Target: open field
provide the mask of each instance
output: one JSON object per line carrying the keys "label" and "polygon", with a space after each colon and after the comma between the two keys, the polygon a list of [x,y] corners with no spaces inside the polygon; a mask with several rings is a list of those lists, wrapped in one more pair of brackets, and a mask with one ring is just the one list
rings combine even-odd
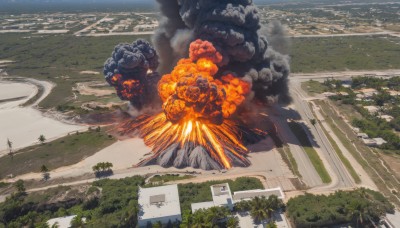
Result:
{"label": "open field", "polygon": [[[306,73],[326,71],[359,70],[399,69],[400,67],[400,44],[399,45],[400,38],[391,38],[375,36],[364,36],[360,37],[345,37],[311,38],[300,38],[292,39],[291,62],[291,70],[295,73]],[[395,40],[398,42],[391,42]]]}
{"label": "open field", "polygon": [[[149,39],[149,35],[139,36],[123,36],[101,37],[76,37],[72,35],[47,35],[26,37],[22,34],[0,34],[0,59],[10,59],[15,61],[15,63],[8,65],[6,69],[9,75],[14,75],[51,81],[57,85],[49,96],[40,103],[40,107],[46,108],[74,106],[74,97],[72,87],[76,87],[76,83],[92,81],[103,81],[103,75],[85,74],[80,74],[81,71],[91,71],[102,72],[103,64],[107,58],[111,56],[114,46],[121,42],[130,43],[139,38]],[[98,99],[94,96],[89,96],[83,95],[78,98],[87,101],[97,101]],[[112,95],[101,98],[104,99],[112,99],[116,95]]]}
{"label": "open field", "polygon": [[366,146],[358,139],[356,135],[337,113],[333,110],[331,104],[329,105],[323,101],[316,101],[316,104],[319,105],[324,112],[325,118],[327,122],[335,134],[340,140],[341,142],[352,155],[360,164],[372,179],[383,194],[388,197],[398,206],[400,205],[400,198],[397,194],[392,191],[400,189],[400,181],[391,173],[393,173],[387,165],[383,165],[384,163],[379,154],[370,148]]}
{"label": "open field", "polygon": [[114,138],[107,135],[103,130],[99,132],[92,130],[84,133],[74,134],[40,145],[28,147],[18,151],[12,157],[8,156],[2,157],[0,159],[0,179],[4,178],[11,173],[14,176],[31,172],[40,172],[40,166],[45,165],[51,170],[55,169],[62,166],[72,165],[97,152],[101,149],[115,142]]}
{"label": "open field", "polygon": [[317,152],[313,147],[302,127],[302,126],[294,122],[289,122],[288,124],[292,131],[296,136],[301,144],[304,150],[307,154],[311,161],[311,162],[324,183],[330,183],[332,180],[325,167]]}
{"label": "open field", "polygon": [[[103,81],[102,75],[86,74],[79,74],[83,71],[95,71],[101,73],[104,62],[110,55],[115,45],[121,42],[132,42],[139,38],[149,39],[150,35],[132,36],[86,37],[76,37],[72,35],[33,35],[28,37],[22,34],[0,34],[0,59],[8,59],[16,62],[5,67],[9,75],[16,75],[40,79],[49,80],[57,84],[53,92],[39,104],[44,108],[51,108],[59,106],[60,110],[68,110],[72,107],[76,113],[83,110],[78,110],[82,102],[98,101],[97,96],[79,95],[75,97],[71,88],[76,86],[76,83],[82,83],[90,81]],[[399,38],[371,37],[363,37],[302,38],[292,38],[291,62],[292,72],[309,72],[347,70],[400,68],[400,51]],[[115,95],[103,96],[101,101],[105,102],[112,101]]]}

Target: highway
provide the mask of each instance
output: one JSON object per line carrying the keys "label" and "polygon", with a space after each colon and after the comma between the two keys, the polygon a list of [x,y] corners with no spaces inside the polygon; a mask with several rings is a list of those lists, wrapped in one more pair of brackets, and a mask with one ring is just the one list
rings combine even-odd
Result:
{"label": "highway", "polygon": [[355,184],[352,178],[336,153],[318,122],[314,125],[311,124],[311,119],[317,119],[313,114],[307,100],[309,98],[306,94],[301,88],[301,81],[295,78],[291,78],[290,82],[290,86],[292,94],[294,104],[303,121],[307,124],[312,135],[308,136],[315,141],[318,146],[316,149],[330,175],[332,179],[332,183],[327,186],[321,187],[327,189],[334,189],[341,188],[354,187]]}

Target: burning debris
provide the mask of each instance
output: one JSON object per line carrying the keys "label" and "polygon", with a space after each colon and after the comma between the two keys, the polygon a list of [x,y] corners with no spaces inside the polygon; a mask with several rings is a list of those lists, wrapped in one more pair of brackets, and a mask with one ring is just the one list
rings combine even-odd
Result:
{"label": "burning debris", "polygon": [[[178,168],[191,167],[205,169],[219,169],[251,165],[246,156],[248,151],[244,144],[248,142],[253,142],[265,137],[266,133],[257,129],[251,130],[235,117],[238,109],[245,101],[255,100],[267,103],[276,101],[289,102],[287,83],[289,69],[286,57],[268,48],[267,40],[263,34],[256,8],[249,0],[214,1],[208,0],[158,0],[163,18],[160,27],[153,38],[157,52],[145,41],[139,40],[131,45],[121,44],[116,47],[111,58],[106,61],[104,73],[109,84],[116,88],[118,96],[123,100],[129,100],[134,107],[140,109],[158,102],[157,92],[161,100],[163,112],[155,115],[143,115],[119,125],[119,132],[123,134],[137,134],[144,139],[145,144],[153,148],[153,156],[137,164],[142,165],[158,164],[164,167],[174,166]],[[156,69],[165,74],[160,79]],[[161,63],[159,67],[157,54],[159,54]]]}

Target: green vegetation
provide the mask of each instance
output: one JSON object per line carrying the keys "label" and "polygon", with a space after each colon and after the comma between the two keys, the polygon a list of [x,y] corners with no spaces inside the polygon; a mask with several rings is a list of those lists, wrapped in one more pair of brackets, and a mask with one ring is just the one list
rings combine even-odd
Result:
{"label": "green vegetation", "polygon": [[87,227],[135,227],[137,218],[137,198],[138,186],[144,185],[144,178],[137,176],[118,180],[112,180],[104,179],[93,183],[92,187],[82,192],[82,188],[60,187],[49,189],[43,192],[32,193],[28,195],[18,194],[14,194],[0,205],[0,227],[42,227],[47,220],[51,218],[70,215],[76,215],[87,218]]}
{"label": "green vegetation", "polygon": [[371,225],[371,221],[378,222],[381,216],[387,213],[394,213],[394,207],[381,193],[362,188],[354,191],[348,192],[339,191],[329,195],[330,196],[308,194],[290,199],[287,204],[287,212],[289,217],[297,228],[308,227],[329,227],[333,225],[344,224],[350,223],[358,227],[368,227]]}
{"label": "green vegetation", "polygon": [[301,86],[303,90],[308,92],[310,95],[321,94],[325,92],[329,91],[329,88],[320,83],[321,82],[316,81],[309,79],[311,80],[302,83]]}
{"label": "green vegetation", "polygon": [[[376,77],[356,77],[352,79],[351,88],[346,88],[342,86],[343,81],[337,80],[327,80],[319,84],[325,88],[325,90],[336,93],[339,92],[346,92],[346,95],[341,95],[331,96],[329,99],[353,106],[353,109],[360,114],[358,117],[352,118],[352,123],[354,126],[359,128],[371,138],[382,138],[388,142],[378,147],[382,149],[395,153],[400,154],[400,139],[399,134],[394,131],[400,131],[400,107],[396,104],[400,104],[400,96],[392,96],[390,92],[400,91],[400,77],[393,77],[388,79],[384,79]],[[357,90],[366,88],[371,89],[375,89],[376,93],[367,97],[361,98],[357,97]],[[363,107],[365,106],[375,106],[378,110],[376,113],[371,113]],[[393,121],[387,122],[388,121],[379,117],[382,115],[389,115],[393,117]],[[306,86],[307,84],[302,85]]]}
{"label": "green vegetation", "polygon": [[211,181],[200,183],[196,183],[180,184],[178,185],[181,208],[182,211],[191,209],[191,204],[200,202],[211,201],[212,197],[210,187],[212,185],[224,183],[228,183],[232,192],[239,191],[254,189],[265,189],[259,179],[255,178],[245,177],[241,177],[234,180],[229,180]]}
{"label": "green vegetation", "polygon": [[39,167],[41,167],[44,163],[48,169],[55,169],[62,166],[72,165],[97,152],[101,149],[115,142],[115,139],[103,130],[99,132],[95,131],[91,131],[80,133],[75,133],[47,143],[28,147],[13,153],[12,157],[6,156],[0,157],[0,178],[5,178],[8,174],[13,174],[14,176],[31,172],[37,172]]}
{"label": "green vegetation", "polygon": [[0,182],[0,189],[3,188],[4,188],[10,185],[9,183],[5,182]]}
{"label": "green vegetation", "polygon": [[[48,219],[56,217],[71,215],[76,215],[87,218],[86,227],[134,227],[137,223],[137,214],[139,210],[137,201],[138,197],[138,188],[145,185],[145,178],[138,176],[118,180],[104,179],[95,182],[90,186],[84,186],[68,187],[62,186],[44,191],[26,194],[23,181],[17,181],[16,188],[19,193],[15,193],[4,202],[0,204],[0,227],[41,227]],[[211,196],[210,185],[220,183],[229,182],[232,191],[251,189],[262,189],[263,187],[260,181],[255,178],[239,178],[234,181],[228,180],[215,181],[196,184],[189,183],[179,185],[179,193],[186,201],[181,202],[182,211],[186,210],[190,210],[190,203],[205,200],[211,200]],[[218,212],[213,215],[218,217],[222,214]],[[208,217],[205,217],[209,223]]]}
{"label": "green vegetation", "polygon": [[[85,113],[85,110],[80,109],[80,104],[75,104],[74,100],[70,99],[73,95],[72,88],[79,82],[84,82],[97,80],[102,81],[103,79],[102,75],[83,75],[79,73],[80,71],[91,70],[102,72],[103,64],[110,55],[113,50],[114,46],[121,42],[130,43],[139,38],[144,38],[148,40],[149,36],[120,36],[98,37],[78,37],[71,35],[43,35],[37,36],[33,35],[26,39],[26,34],[14,34],[0,34],[0,59],[9,59],[17,62],[8,65],[6,69],[9,75],[15,75],[43,80],[48,80],[58,84],[50,95],[45,98],[39,105],[44,108],[49,108],[58,107],[59,110],[72,110],[78,113]],[[79,96],[90,101],[98,101],[98,98],[91,96]],[[115,95],[111,96],[107,96],[101,99],[112,99]]]}
{"label": "green vegetation", "polygon": [[112,170],[113,164],[109,162],[100,162],[98,163],[92,167],[92,169],[97,177],[108,176],[113,174],[113,172]]}
{"label": "green vegetation", "polygon": [[210,227],[227,227],[226,222],[226,218],[231,215],[231,214],[228,208],[224,207],[212,207],[208,209],[200,209],[195,212],[196,213],[190,214],[192,213],[188,210],[183,213],[182,220],[180,227],[205,227],[203,228]]}
{"label": "green vegetation", "polygon": [[255,197],[254,199],[250,200],[243,200],[236,203],[235,204],[235,210],[239,212],[251,211],[250,212],[250,214],[256,224],[264,223],[272,218],[273,218],[273,213],[283,208],[284,204],[276,195],[272,195],[267,198],[263,196],[264,197]]}
{"label": "green vegetation", "polygon": [[325,119],[334,133],[345,147],[360,164],[372,179],[382,193],[386,195],[393,203],[399,206],[400,202],[391,189],[400,189],[400,185],[398,181],[391,171],[389,166],[383,166],[379,154],[375,152],[361,142],[349,126],[343,121],[342,117],[337,115],[337,113],[333,110],[332,105],[322,101],[316,101],[316,104],[321,107]]}
{"label": "green vegetation", "polygon": [[191,175],[187,175],[173,174],[167,174],[165,175],[155,175],[148,180],[151,183],[163,183],[171,181],[177,181],[181,180],[194,178],[196,176]]}
{"label": "green vegetation", "polygon": [[320,176],[323,183],[329,183],[331,182],[331,178],[328,173],[322,161],[317,153],[317,152],[313,147],[307,135],[307,134],[301,125],[295,122],[289,122],[288,124],[292,131],[298,139],[304,150],[310,159],[311,162],[319,175]]}
{"label": "green vegetation", "polygon": [[400,69],[400,45],[396,44],[385,37],[375,36],[364,36],[362,37],[337,37],[315,38],[298,38],[292,39],[291,64],[291,70],[295,73],[305,73],[327,71],[362,70],[395,69]]}
{"label": "green vegetation", "polygon": [[285,163],[286,163],[291,171],[297,176],[301,178],[302,177],[298,169],[298,165],[289,148],[288,145],[284,145],[281,147],[277,147],[277,149]]}

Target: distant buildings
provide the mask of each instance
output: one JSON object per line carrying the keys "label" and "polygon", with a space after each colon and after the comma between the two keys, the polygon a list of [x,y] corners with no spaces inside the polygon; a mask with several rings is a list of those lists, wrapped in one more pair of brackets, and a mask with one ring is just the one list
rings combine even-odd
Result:
{"label": "distant buildings", "polygon": [[168,185],[164,186],[148,188],[139,188],[138,199],[139,208],[138,219],[138,223],[139,227],[146,227],[150,223],[155,223],[160,222],[163,224],[167,224],[170,222],[174,223],[182,220],[181,213],[179,197],[178,189],[178,185]]}

